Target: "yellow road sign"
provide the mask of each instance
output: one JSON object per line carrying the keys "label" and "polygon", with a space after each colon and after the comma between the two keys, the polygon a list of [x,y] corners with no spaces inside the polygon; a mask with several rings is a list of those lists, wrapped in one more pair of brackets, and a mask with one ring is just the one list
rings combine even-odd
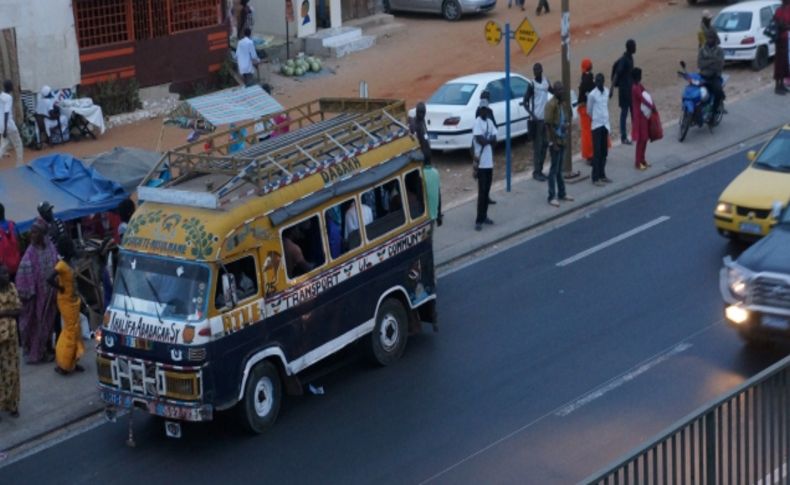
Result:
{"label": "yellow road sign", "polygon": [[524,54],[527,55],[534,49],[539,40],[540,37],[526,16],[524,19],[515,31],[515,38],[521,49]]}
{"label": "yellow road sign", "polygon": [[502,36],[502,31],[500,27],[496,22],[492,21],[488,21],[485,25],[485,38],[488,44],[496,46],[501,42]]}

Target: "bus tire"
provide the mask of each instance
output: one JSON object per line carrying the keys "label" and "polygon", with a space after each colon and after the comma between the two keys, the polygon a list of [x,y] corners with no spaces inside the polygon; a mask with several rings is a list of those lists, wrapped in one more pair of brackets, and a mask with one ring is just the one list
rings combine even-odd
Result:
{"label": "bus tire", "polygon": [[374,363],[381,366],[387,366],[399,359],[405,350],[408,333],[408,315],[403,305],[398,299],[388,298],[381,303],[376,316],[376,322],[371,337],[371,357]]}
{"label": "bus tire", "polygon": [[252,434],[261,434],[273,425],[277,417],[282,399],[282,386],[280,376],[276,367],[270,361],[262,361],[253,367],[248,378],[242,401],[238,405],[239,416],[242,426]]}

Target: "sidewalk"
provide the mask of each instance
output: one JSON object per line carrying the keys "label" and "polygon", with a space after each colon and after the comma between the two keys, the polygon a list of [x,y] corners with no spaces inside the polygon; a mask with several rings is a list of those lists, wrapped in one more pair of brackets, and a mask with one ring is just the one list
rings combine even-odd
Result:
{"label": "sidewalk", "polygon": [[[491,246],[513,235],[533,228],[698,160],[718,151],[735,146],[752,137],[767,133],[790,120],[790,97],[776,96],[766,87],[730,104],[722,125],[711,135],[707,129],[692,128],[684,144],[677,142],[677,122],[671,121],[674,113],[667,107],[663,115],[666,121],[664,139],[648,146],[647,157],[653,166],[645,171],[634,170],[634,147],[616,145],[610,150],[606,173],[614,182],[604,187],[592,186],[589,177],[590,168],[577,161],[575,168],[581,170],[586,179],[566,185],[568,194],[576,198],[575,202],[563,203],[559,209],[547,205],[547,184],[534,181],[525,173],[513,180],[511,194],[505,192],[503,183],[495,184],[491,195],[499,203],[488,210],[496,224],[475,232],[476,194],[451,204],[445,211],[444,225],[436,229],[434,243],[436,264],[441,268],[479,249]],[[102,409],[97,390],[93,343],[87,342],[88,351],[81,361],[87,372],[66,377],[56,375],[51,364],[32,366],[21,363],[22,399],[19,419],[3,416],[0,425],[0,449],[12,455],[20,448],[83,418],[99,413]],[[4,464],[0,453],[0,467]]]}

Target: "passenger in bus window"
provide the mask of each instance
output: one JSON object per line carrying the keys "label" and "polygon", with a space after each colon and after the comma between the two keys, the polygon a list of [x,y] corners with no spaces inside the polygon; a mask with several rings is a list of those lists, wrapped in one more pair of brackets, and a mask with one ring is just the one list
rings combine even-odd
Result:
{"label": "passenger in bus window", "polygon": [[[352,203],[346,211],[345,218],[344,239],[348,240],[350,235],[355,231],[359,231],[359,221],[355,203]],[[373,221],[374,218],[372,208],[367,204],[362,202],[363,223],[366,225]]]}
{"label": "passenger in bus window", "polygon": [[300,224],[287,229],[283,233],[283,243],[285,255],[287,272],[290,279],[306,273],[313,269],[316,266],[305,258],[304,253],[305,235]]}
{"label": "passenger in bus window", "polygon": [[333,259],[341,256],[344,252],[343,247],[341,205],[337,205],[326,210],[325,220],[327,233],[327,239],[329,243],[330,254]]}
{"label": "passenger in bus window", "polygon": [[424,212],[423,191],[421,178],[418,171],[413,171],[405,176],[405,184],[410,215],[412,219],[420,217]]}

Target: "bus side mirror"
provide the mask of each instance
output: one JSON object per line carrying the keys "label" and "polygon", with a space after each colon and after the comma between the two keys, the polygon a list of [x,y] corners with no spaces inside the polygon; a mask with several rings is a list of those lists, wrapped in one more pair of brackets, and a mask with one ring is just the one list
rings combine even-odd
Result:
{"label": "bus side mirror", "polygon": [[222,280],[222,286],[223,296],[225,301],[225,305],[231,308],[235,307],[237,303],[237,295],[236,291],[235,278],[233,274],[224,273],[221,278]]}
{"label": "bus side mirror", "polygon": [[757,155],[757,153],[755,150],[751,150],[747,152],[747,157],[748,161],[752,162],[756,159]]}

